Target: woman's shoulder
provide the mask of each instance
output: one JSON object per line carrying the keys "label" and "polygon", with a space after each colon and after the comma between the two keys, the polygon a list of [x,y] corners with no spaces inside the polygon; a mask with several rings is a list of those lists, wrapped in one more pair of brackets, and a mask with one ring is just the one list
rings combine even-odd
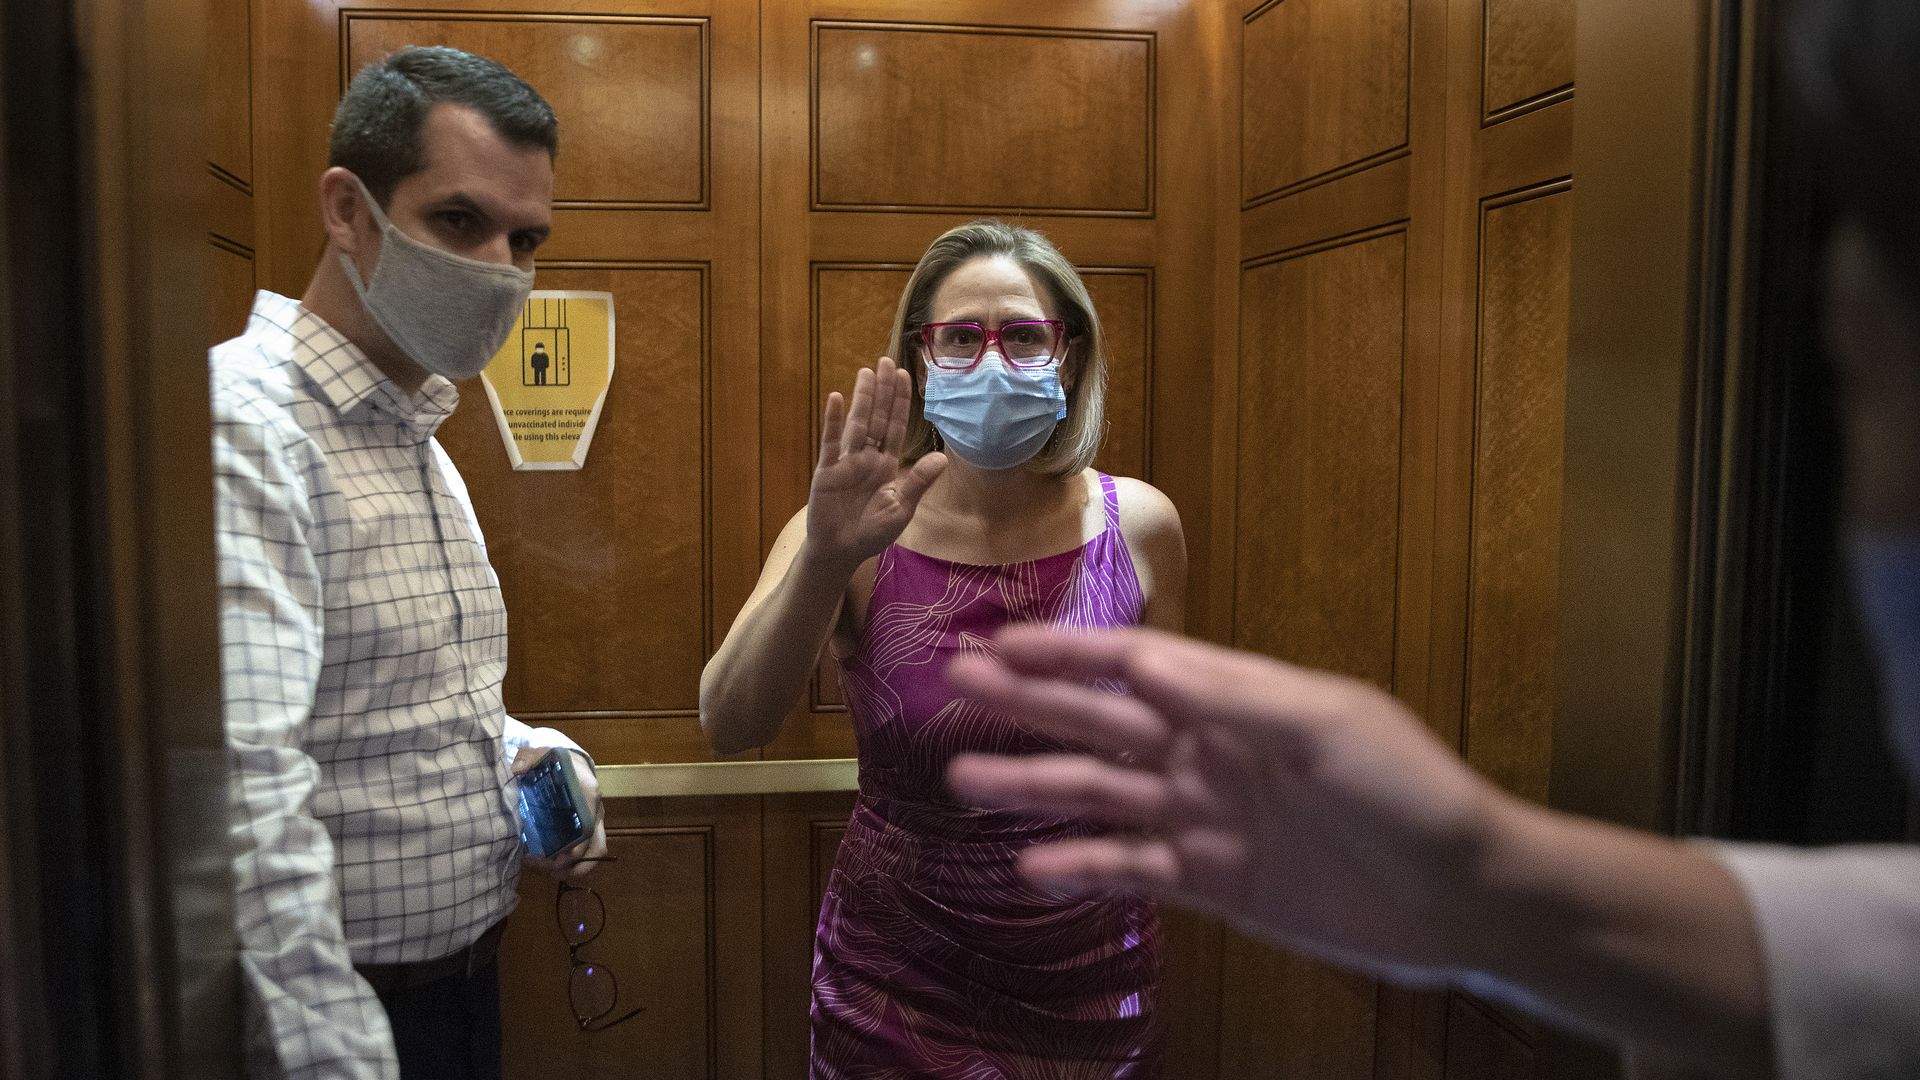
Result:
{"label": "woman's shoulder", "polygon": [[1178,535],[1182,530],[1178,512],[1171,500],[1161,491],[1146,481],[1113,474],[1112,479],[1117,498],[1121,530],[1129,536],[1142,538],[1170,531]]}

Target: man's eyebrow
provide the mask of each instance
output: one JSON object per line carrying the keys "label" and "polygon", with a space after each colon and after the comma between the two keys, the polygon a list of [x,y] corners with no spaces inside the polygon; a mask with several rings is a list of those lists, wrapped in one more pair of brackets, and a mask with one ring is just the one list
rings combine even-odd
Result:
{"label": "man's eyebrow", "polygon": [[[497,220],[487,209],[471,196],[463,192],[454,191],[428,204],[435,210],[460,209],[473,213],[484,221],[491,222]],[[537,242],[544,242],[551,234],[551,224],[537,224],[512,230],[514,234],[531,237]]]}
{"label": "man's eyebrow", "polygon": [[454,192],[434,201],[433,205],[437,208],[458,208],[468,210],[488,219],[492,216],[481,204],[468,195],[462,192]]}

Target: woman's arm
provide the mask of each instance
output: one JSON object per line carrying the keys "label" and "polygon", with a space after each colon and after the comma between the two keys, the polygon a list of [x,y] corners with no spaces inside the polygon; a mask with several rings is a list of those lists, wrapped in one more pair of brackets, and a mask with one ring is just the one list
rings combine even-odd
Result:
{"label": "woman's arm", "polygon": [[1145,598],[1142,625],[1179,633],[1185,629],[1188,560],[1182,525],[1176,508],[1164,494],[1150,484],[1132,478],[1115,477],[1120,514],[1120,525]]}
{"label": "woman's arm", "polygon": [[729,755],[761,746],[775,738],[787,714],[801,695],[836,622],[855,566],[807,545],[807,510],[803,508],[785,526],[771,551],[754,590],[721,645],[703,670],[700,689],[700,722],[716,752]]}
{"label": "woman's arm", "polygon": [[807,506],[783,528],[754,591],[701,676],[700,722],[716,752],[737,753],[771,741],[800,695],[832,630],[854,570],[895,540],[911,519],[920,499],[945,468],[945,456],[931,453],[907,469],[900,464],[912,389],[908,373],[883,356],[875,367],[858,372],[850,407],[838,392],[829,395],[823,418],[821,447]]}

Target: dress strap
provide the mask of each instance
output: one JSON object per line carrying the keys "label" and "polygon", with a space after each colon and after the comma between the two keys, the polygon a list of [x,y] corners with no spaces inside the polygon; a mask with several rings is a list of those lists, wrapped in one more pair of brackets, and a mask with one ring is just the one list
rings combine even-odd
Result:
{"label": "dress strap", "polygon": [[1120,523],[1117,487],[1112,476],[1100,471],[1099,476],[1104,494],[1105,522],[1107,530],[1118,530]]}

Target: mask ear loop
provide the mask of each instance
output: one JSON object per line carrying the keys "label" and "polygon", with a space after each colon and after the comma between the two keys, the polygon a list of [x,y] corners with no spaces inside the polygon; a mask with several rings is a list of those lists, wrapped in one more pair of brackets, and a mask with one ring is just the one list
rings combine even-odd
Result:
{"label": "mask ear loop", "polygon": [[922,332],[916,331],[908,339],[907,343],[915,366],[909,369],[911,388],[911,403],[910,422],[916,420],[932,434],[932,448],[926,452],[948,452],[938,428],[925,419],[925,401],[923,382],[929,364],[928,347]]}

